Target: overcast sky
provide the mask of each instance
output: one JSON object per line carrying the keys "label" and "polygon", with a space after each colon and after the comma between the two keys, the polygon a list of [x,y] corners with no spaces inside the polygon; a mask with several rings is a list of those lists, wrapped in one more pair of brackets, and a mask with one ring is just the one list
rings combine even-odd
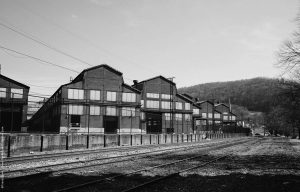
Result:
{"label": "overcast sky", "polygon": [[[54,48],[83,61],[80,62],[43,46],[16,33],[0,25],[0,45],[80,72],[91,65],[108,64],[122,72],[127,83],[131,84],[133,79],[142,80],[159,75],[167,77],[173,77],[177,87],[188,86],[208,82],[237,80],[260,76],[271,77],[277,77],[279,70],[273,67],[276,60],[276,52],[282,42],[288,38],[296,28],[295,20],[298,10],[299,4],[298,0],[0,0],[0,23],[10,26],[20,32],[26,33]],[[0,63],[2,67],[2,74],[26,84],[30,86],[32,93],[52,94],[62,84],[69,82],[70,76],[75,77],[77,73],[36,61],[6,50],[0,49]]]}

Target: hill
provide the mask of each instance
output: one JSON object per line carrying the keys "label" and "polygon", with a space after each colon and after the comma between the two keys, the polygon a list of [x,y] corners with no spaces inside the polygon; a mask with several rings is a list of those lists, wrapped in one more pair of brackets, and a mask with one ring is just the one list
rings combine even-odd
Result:
{"label": "hill", "polygon": [[178,91],[181,93],[186,93],[201,100],[205,100],[207,99],[212,100],[213,98],[217,102],[229,103],[229,98],[231,103],[236,105],[245,107],[250,111],[268,112],[273,103],[274,99],[279,91],[279,86],[278,79],[264,78],[259,77],[257,78],[242,80],[223,82],[217,82],[201,84],[196,85],[188,87],[179,88]]}

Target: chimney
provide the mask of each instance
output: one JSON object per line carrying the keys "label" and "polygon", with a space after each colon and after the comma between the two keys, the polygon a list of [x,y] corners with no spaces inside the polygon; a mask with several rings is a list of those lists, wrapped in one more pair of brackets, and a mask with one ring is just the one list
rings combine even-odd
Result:
{"label": "chimney", "polygon": [[138,84],[138,80],[133,80],[134,85]]}

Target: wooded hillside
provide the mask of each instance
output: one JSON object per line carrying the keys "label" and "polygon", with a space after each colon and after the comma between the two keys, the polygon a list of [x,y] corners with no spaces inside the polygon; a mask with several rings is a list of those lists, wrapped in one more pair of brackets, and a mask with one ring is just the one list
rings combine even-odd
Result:
{"label": "wooded hillside", "polygon": [[274,100],[276,96],[279,91],[279,86],[278,79],[262,78],[252,78],[254,79],[239,80],[235,81],[221,82],[217,82],[201,84],[196,85],[189,87],[184,87],[177,90],[181,93],[186,93],[201,100],[208,100],[215,99],[215,102],[220,102],[229,103],[229,98],[231,103],[237,105],[245,107],[250,111],[267,112],[273,104]]}

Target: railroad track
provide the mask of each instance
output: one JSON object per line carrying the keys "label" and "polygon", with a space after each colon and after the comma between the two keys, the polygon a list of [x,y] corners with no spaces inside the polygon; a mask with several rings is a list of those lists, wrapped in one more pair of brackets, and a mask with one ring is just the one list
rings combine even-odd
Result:
{"label": "railroad track", "polygon": [[[62,158],[70,156],[74,156],[78,155],[79,156],[93,154],[97,153],[110,152],[117,152],[125,150],[123,149],[128,149],[132,150],[153,147],[153,148],[158,146],[158,145],[163,147],[164,146],[172,145],[173,144],[152,144],[150,145],[144,145],[132,146],[112,147],[94,149],[90,149],[83,151],[82,150],[78,151],[66,151],[57,153],[47,154],[43,154],[28,156],[20,156],[14,157],[4,158],[4,165],[6,165],[10,163],[15,163],[13,164],[20,162],[24,163],[26,161],[30,161],[30,162],[34,161],[43,160],[54,158]],[[173,145],[174,145],[178,143],[174,143]],[[195,142],[191,142],[189,143],[193,143]]]}
{"label": "railroad track", "polygon": [[[93,180],[76,185],[54,190],[53,192],[74,191],[82,191],[84,187],[89,187],[93,185],[97,185],[97,190],[99,186],[99,185],[104,184],[110,183],[110,184],[114,185],[114,182],[127,176],[133,175],[138,173],[145,172],[145,171],[150,172],[155,169],[174,165],[178,166],[179,163],[186,164],[187,161],[195,160],[198,159],[203,158],[205,154],[206,156],[208,149],[209,151],[213,150],[217,150],[233,146],[238,144],[247,143],[253,143],[253,140],[242,140],[244,141],[239,140],[238,141],[234,141],[226,144],[222,143],[218,145],[212,147],[199,149],[201,153],[202,154],[191,157],[178,160],[162,164],[152,166],[132,171],[128,173],[123,173],[112,176],[99,179]],[[182,169],[167,175],[148,181],[143,182],[127,189],[122,190],[124,191],[136,191],[146,186],[162,180],[176,175],[183,172],[187,172],[187,171],[205,166],[211,163],[224,158],[228,156],[226,155],[227,156],[216,157],[218,158],[211,159],[198,165],[187,168]]]}
{"label": "railroad track", "polygon": [[[29,176],[32,177],[36,177],[44,175],[47,175],[55,173],[64,172],[73,170],[82,169],[95,166],[104,165],[121,162],[128,161],[135,159],[141,158],[145,158],[150,155],[161,154],[169,151],[174,152],[182,151],[188,149],[190,150],[201,147],[210,147],[213,145],[217,145],[223,143],[228,143],[229,141],[225,140],[221,141],[202,143],[190,143],[183,146],[181,145],[176,145],[173,147],[165,149],[161,149],[143,152],[130,154],[125,153],[124,155],[119,155],[111,157],[104,157],[81,161],[59,163],[51,165],[46,165],[27,168],[19,169],[14,170],[4,171],[4,175],[6,175],[6,178],[11,180],[14,179],[22,179]],[[19,176],[14,177],[10,177],[11,174],[16,174],[19,173]],[[86,164],[88,163],[92,163],[97,162],[96,164]],[[242,139],[237,139],[237,141],[244,140]],[[72,165],[74,167],[68,167]],[[47,169],[47,171],[44,170]]]}

